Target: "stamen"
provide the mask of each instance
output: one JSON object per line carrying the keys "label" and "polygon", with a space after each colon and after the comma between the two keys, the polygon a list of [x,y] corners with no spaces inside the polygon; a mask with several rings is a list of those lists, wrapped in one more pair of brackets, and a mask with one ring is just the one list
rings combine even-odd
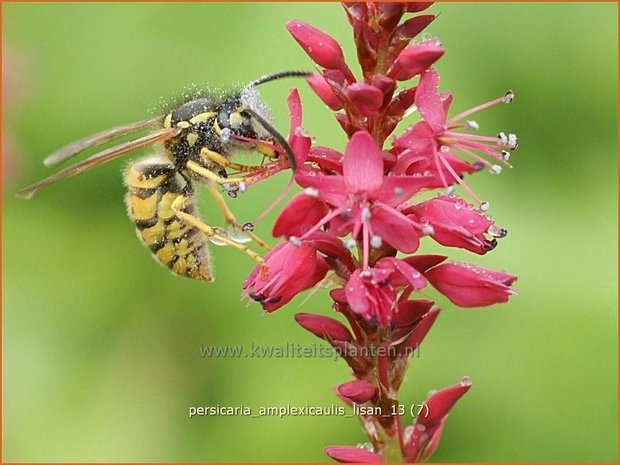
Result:
{"label": "stamen", "polygon": [[501,173],[502,169],[502,167],[498,165],[492,165],[490,169],[489,168],[489,173],[493,175],[498,175]]}
{"label": "stamen", "polygon": [[501,132],[497,134],[497,144],[500,146],[506,147],[508,143],[508,136],[503,132]]}
{"label": "stamen", "polygon": [[245,232],[252,231],[255,229],[255,225],[253,223],[249,222],[243,224],[241,229]]}
{"label": "stamen", "polygon": [[508,136],[508,146],[511,150],[515,150],[518,146],[518,138],[516,134],[510,133]]}
{"label": "stamen", "polygon": [[490,107],[499,103],[503,103],[504,96],[492,100],[472,108],[464,111],[451,118],[448,122],[449,125],[464,118],[469,115],[485,109]]}
{"label": "stamen", "polygon": [[513,101],[515,96],[513,91],[512,90],[508,90],[504,95],[502,98],[503,103],[507,104],[512,102]]}
{"label": "stamen", "polygon": [[502,150],[501,153],[501,157],[504,161],[508,161],[510,157],[511,153],[505,150]]}
{"label": "stamen", "polygon": [[481,203],[480,199],[476,196],[466,183],[461,179],[448,162],[444,157],[439,157],[444,166],[453,177],[456,182],[467,192],[476,203]]}
{"label": "stamen", "polygon": [[476,121],[472,120],[467,120],[464,126],[464,127],[471,130],[479,130],[479,125]]}

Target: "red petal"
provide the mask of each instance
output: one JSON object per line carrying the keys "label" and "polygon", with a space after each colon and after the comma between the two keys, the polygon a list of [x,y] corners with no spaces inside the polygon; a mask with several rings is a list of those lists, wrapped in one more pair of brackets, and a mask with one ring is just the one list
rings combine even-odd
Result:
{"label": "red petal", "polygon": [[343,103],[333,91],[331,87],[323,77],[318,72],[306,78],[307,81],[310,86],[323,102],[332,110],[336,111],[343,108]]}
{"label": "red petal", "polygon": [[405,253],[413,253],[419,248],[419,238],[415,227],[401,213],[389,207],[383,208],[374,207],[372,211],[371,221],[373,234],[380,236],[384,241],[396,249]]}
{"label": "red petal", "polygon": [[374,141],[369,133],[364,131],[359,131],[354,134],[347,144],[343,161],[343,169],[345,181],[347,188],[350,193],[366,192],[372,192],[380,188],[383,180],[384,171],[383,166],[383,157],[381,151]]}
{"label": "red petal", "polygon": [[338,385],[336,389],[338,394],[355,403],[362,404],[373,398],[376,394],[376,387],[367,381],[359,380],[355,380]]}
{"label": "red petal", "polygon": [[415,99],[415,103],[421,115],[434,131],[442,131],[446,120],[446,113],[438,92],[439,76],[437,72],[431,68],[422,74],[416,92]]}
{"label": "red petal", "polygon": [[445,51],[437,41],[425,41],[405,48],[398,56],[388,72],[388,76],[399,81],[406,81],[417,75],[421,74],[431,66],[443,55]]}
{"label": "red petal", "polygon": [[351,102],[351,103],[363,116],[373,116],[381,106],[383,101],[383,93],[378,89],[368,84],[361,82],[357,82],[347,87],[345,93]]}
{"label": "red petal", "polygon": [[310,25],[298,20],[291,20],[286,25],[287,29],[315,63],[325,68],[332,69],[341,69],[346,68],[342,51],[337,41],[327,34]]}
{"label": "red petal", "polygon": [[325,447],[325,452],[328,456],[337,461],[343,463],[381,463],[382,461],[381,457],[365,449],[352,446],[331,446],[326,448]]}
{"label": "red petal", "polygon": [[428,428],[440,421],[446,416],[458,400],[470,389],[471,385],[469,382],[463,382],[458,384],[447,387],[433,394],[426,400],[427,412],[426,416],[422,414],[418,417],[416,423],[424,425]]}
{"label": "red petal", "polygon": [[301,237],[311,228],[317,224],[328,212],[327,206],[322,202],[316,198],[302,193],[295,196],[288,202],[278,217],[274,225],[272,233],[274,237],[287,236],[287,237],[294,236]]}
{"label": "red petal", "polygon": [[305,329],[321,339],[339,341],[352,341],[353,337],[347,328],[343,324],[336,320],[325,316],[306,313],[297,313],[295,317],[296,322]]}

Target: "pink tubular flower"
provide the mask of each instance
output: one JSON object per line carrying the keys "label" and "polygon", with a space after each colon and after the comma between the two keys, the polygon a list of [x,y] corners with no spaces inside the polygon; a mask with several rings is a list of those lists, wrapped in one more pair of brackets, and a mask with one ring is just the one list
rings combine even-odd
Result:
{"label": "pink tubular flower", "polygon": [[[509,166],[508,160],[510,153],[503,149],[517,149],[518,143],[516,135],[501,133],[496,137],[482,136],[454,131],[461,128],[477,130],[478,126],[474,121],[461,122],[461,120],[476,112],[499,103],[510,103],[515,97],[511,90],[501,97],[463,112],[448,120],[447,115],[452,99],[449,93],[440,95],[438,91],[439,76],[433,68],[422,73],[415,95],[415,103],[423,120],[413,126],[393,142],[395,148],[404,150],[409,149],[418,155],[422,155],[432,160],[441,176],[444,187],[448,187],[456,181],[468,192],[477,203],[482,203],[461,179],[459,175],[445,159],[446,154],[455,152],[468,157],[481,166],[487,166],[491,174],[500,174],[502,165]],[[481,152],[498,164],[493,164],[475,152]],[[446,177],[443,173],[444,168],[450,174]]]}
{"label": "pink tubular flower", "polygon": [[295,245],[289,241],[277,246],[266,255],[264,265],[258,264],[245,281],[243,285],[244,292],[251,298],[261,304],[264,310],[271,312],[281,307],[290,301],[297,294],[316,285],[325,275],[329,267],[322,258],[317,257],[316,249],[312,244],[306,243]]}
{"label": "pink tubular flower", "polygon": [[456,305],[463,307],[478,307],[507,302],[510,295],[518,294],[515,290],[510,287],[518,277],[501,272],[461,263],[445,263],[431,269],[425,273],[430,283]]}
{"label": "pink tubular flower", "polygon": [[342,50],[337,41],[327,34],[299,20],[292,20],[285,25],[287,29],[315,63],[324,68],[343,71],[346,75],[352,75],[345,62]]}
{"label": "pink tubular flower", "polygon": [[432,40],[428,40],[410,46],[401,51],[398,57],[388,72],[388,76],[399,81],[406,81],[422,73],[435,63],[445,52],[445,51],[437,41]]}
{"label": "pink tubular flower", "polygon": [[[446,246],[459,247],[479,254],[483,254],[495,248],[497,244],[496,238],[505,237],[507,233],[506,229],[497,228],[491,220],[458,197],[439,196],[408,208],[406,212],[411,212],[419,223],[427,228],[430,236],[439,243]],[[493,238],[488,239],[487,234]]]}
{"label": "pink tubular flower", "polygon": [[[419,240],[417,231],[420,226],[396,209],[416,192],[426,179],[422,176],[384,176],[383,155],[367,132],[357,132],[346,146],[343,162],[343,175],[322,175],[316,172],[301,172],[295,176],[300,185],[306,188],[306,193],[315,196],[332,207],[332,212],[315,225],[306,235],[328,223],[339,237],[350,233],[355,240],[361,236],[364,248],[364,262],[367,266],[370,245],[379,246],[384,242],[403,252],[412,253],[418,248]],[[279,217],[278,221],[301,221],[306,212],[297,212],[298,219],[283,220]]]}

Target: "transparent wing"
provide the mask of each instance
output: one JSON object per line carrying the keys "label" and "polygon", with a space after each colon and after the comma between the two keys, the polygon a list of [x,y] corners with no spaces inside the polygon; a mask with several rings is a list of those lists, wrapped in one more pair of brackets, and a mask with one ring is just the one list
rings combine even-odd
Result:
{"label": "transparent wing", "polygon": [[61,163],[87,149],[110,141],[117,138],[148,127],[155,123],[162,122],[164,117],[159,116],[158,117],[127,124],[102,131],[66,145],[57,150],[45,158],[43,162],[45,166],[52,167]]}
{"label": "transparent wing", "polygon": [[137,139],[118,145],[97,153],[40,181],[29,186],[17,192],[17,196],[26,199],[30,199],[41,189],[61,179],[71,177],[86,171],[131,152],[158,142],[164,141],[178,136],[182,129],[178,128],[159,130]]}

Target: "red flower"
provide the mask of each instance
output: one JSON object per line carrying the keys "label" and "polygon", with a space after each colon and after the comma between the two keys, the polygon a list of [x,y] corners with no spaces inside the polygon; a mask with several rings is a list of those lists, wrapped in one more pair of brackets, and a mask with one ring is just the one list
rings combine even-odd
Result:
{"label": "red flower", "polygon": [[477,307],[488,306],[493,304],[507,302],[510,296],[518,293],[510,287],[517,277],[501,272],[478,267],[469,264],[459,263],[445,263],[431,269],[425,273],[430,283],[455,304],[462,307]]}
{"label": "red flower", "polygon": [[[506,230],[495,227],[494,222],[458,197],[439,196],[407,209],[407,213],[411,212],[419,223],[427,228],[429,235],[440,244],[452,247],[459,247],[479,254],[483,254],[494,249],[497,244],[496,238],[500,238],[508,234]],[[493,239],[487,239],[486,234],[490,235]]]}
{"label": "red flower", "polygon": [[[448,120],[447,115],[452,99],[451,94],[447,93],[440,95],[438,91],[439,76],[434,69],[429,69],[422,74],[415,93],[415,103],[423,120],[413,126],[393,142],[396,149],[410,149],[414,154],[424,156],[433,161],[445,187],[458,181],[477,203],[482,203],[460,178],[460,176],[446,160],[445,156],[453,151],[462,154],[487,167],[492,174],[499,174],[502,166],[490,162],[473,151],[478,151],[492,158],[495,162],[508,166],[509,153],[503,148],[516,149],[518,144],[516,135],[501,133],[496,137],[481,136],[465,133],[455,132],[456,128],[477,129],[475,121],[459,122],[464,118],[476,112],[499,103],[510,103],[515,95],[510,91],[501,97],[463,112]],[[447,178],[443,172],[443,167],[450,174]]]}
{"label": "red flower", "polygon": [[426,286],[427,282],[420,272],[404,261],[389,256],[380,260],[373,269],[355,270],[345,287],[345,293],[347,301],[353,312],[362,316],[373,325],[385,326],[391,322],[396,307],[396,292],[399,287],[411,286],[416,291]]}
{"label": "red flower", "polygon": [[348,401],[358,404],[362,404],[375,397],[377,390],[369,381],[354,380],[338,385],[336,389],[337,394]]}
{"label": "red flower", "polygon": [[414,426],[406,429],[405,434],[408,443],[406,455],[407,462],[421,462],[426,460],[436,449],[449,412],[455,404],[471,387],[471,381],[467,376],[458,384],[447,387],[439,391],[432,394],[425,402],[425,406],[417,417]]}
{"label": "red flower", "polygon": [[298,20],[294,20],[287,23],[286,27],[289,32],[302,47],[314,62],[325,69],[339,70],[350,76],[351,72],[345,62],[342,50],[337,41],[327,34],[310,25]]}
{"label": "red flower", "polygon": [[389,70],[387,75],[392,78],[401,81],[406,81],[424,72],[438,60],[445,52],[445,51],[437,41],[432,40],[428,40],[410,46],[401,51],[396,60]]}
{"label": "red flower", "polygon": [[[334,209],[312,228],[306,235],[329,223],[330,233],[332,229],[336,235],[341,236],[351,233],[354,239],[361,237],[364,249],[364,264],[367,265],[370,245],[380,246],[384,242],[405,253],[410,253],[417,250],[419,242],[418,236],[419,224],[402,214],[397,207],[407,201],[427,179],[423,176],[384,176],[384,164],[382,151],[378,148],[369,134],[365,132],[357,132],[348,143],[343,160],[343,175],[324,175],[316,171],[304,172],[300,171],[296,176],[297,183],[306,188],[306,193],[316,196]],[[306,212],[286,208],[284,213],[291,218],[279,218],[278,222],[293,223],[303,223]]]}
{"label": "red flower", "polygon": [[290,242],[285,242],[277,246],[266,255],[264,265],[257,265],[243,283],[244,292],[251,298],[261,304],[264,310],[271,312],[283,306],[299,293],[316,285],[325,275],[329,267],[322,258],[318,257],[316,249],[311,243],[303,243],[296,245]]}

